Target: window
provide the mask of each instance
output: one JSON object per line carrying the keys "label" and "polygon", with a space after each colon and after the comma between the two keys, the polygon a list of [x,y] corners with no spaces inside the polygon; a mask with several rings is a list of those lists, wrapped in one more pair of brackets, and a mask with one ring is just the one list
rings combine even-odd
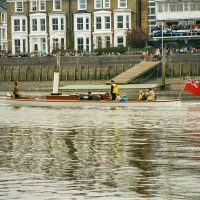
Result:
{"label": "window", "polygon": [[14,31],[20,31],[20,20],[19,19],[15,19],[14,22]]}
{"label": "window", "polygon": [[14,41],[15,49],[15,53],[20,53],[20,41],[21,40],[17,39],[15,40]]}
{"label": "window", "polygon": [[123,16],[117,16],[117,28],[123,28]]}
{"label": "window", "polygon": [[110,17],[105,17],[105,29],[110,29]]}
{"label": "window", "polygon": [[94,1],[95,3],[94,8],[96,9],[109,8],[110,8],[110,0],[96,0]]}
{"label": "window", "polygon": [[37,11],[37,1],[31,1],[31,5],[32,3],[31,7],[31,11]]}
{"label": "window", "polygon": [[188,11],[188,3],[185,2],[184,5],[184,11]]}
{"label": "window", "polygon": [[54,10],[61,10],[61,0],[54,0]]}
{"label": "window", "polygon": [[97,48],[102,48],[102,38],[101,37],[97,37]]}
{"label": "window", "polygon": [[23,39],[23,51],[25,54],[26,50],[26,41],[27,40]]}
{"label": "window", "polygon": [[160,4],[158,6],[158,12],[163,12],[163,6],[164,5]]}
{"label": "window", "polygon": [[196,3],[190,3],[190,11],[196,11]]}
{"label": "window", "polygon": [[45,11],[46,9],[46,1],[44,0],[40,0],[40,11]]}
{"label": "window", "polygon": [[22,31],[26,31],[26,23],[25,19],[22,19]]}
{"label": "window", "polygon": [[89,30],[89,18],[87,16],[86,21],[86,30]]}
{"label": "window", "polygon": [[123,46],[123,37],[119,36],[121,37],[117,37],[117,45],[119,46]]}
{"label": "window", "polygon": [[61,30],[64,30],[64,18],[61,18]]}
{"label": "window", "polygon": [[110,36],[107,36],[105,37],[106,47],[110,47],[111,43]]}
{"label": "window", "polygon": [[53,40],[53,49],[56,50],[58,49],[58,40],[59,39],[55,38]]}
{"label": "window", "polygon": [[96,0],[95,3],[95,8],[98,9],[98,8],[102,8],[102,6],[101,1],[103,0]]}
{"label": "window", "polygon": [[104,0],[104,4],[103,7],[106,8],[110,8],[110,0]]}
{"label": "window", "polygon": [[101,29],[101,17],[96,17],[96,29]]}
{"label": "window", "polygon": [[16,12],[23,12],[23,3],[21,2],[16,2],[15,7],[16,5]]}
{"label": "window", "polygon": [[130,27],[129,22],[130,24],[129,15],[127,15],[126,18],[126,28],[129,29]]}
{"label": "window", "polygon": [[86,52],[89,52],[89,46],[90,48],[89,42],[89,38],[86,38]]}
{"label": "window", "polygon": [[3,12],[1,15],[1,22],[3,23],[7,22],[5,20],[5,14]]}
{"label": "window", "polygon": [[83,30],[83,18],[77,18],[77,30]]}
{"label": "window", "polygon": [[45,19],[40,19],[40,27],[41,31],[45,31]]}
{"label": "window", "polygon": [[3,27],[2,32],[2,39],[5,39],[5,29]]}
{"label": "window", "polygon": [[52,21],[52,30],[58,30],[58,18],[53,18]]}
{"label": "window", "polygon": [[37,31],[37,19],[32,19],[32,31]]}
{"label": "window", "polygon": [[126,8],[127,6],[127,0],[118,0],[118,7],[121,8]]}
{"label": "window", "polygon": [[86,10],[86,0],[78,0],[78,9],[81,10]]}
{"label": "window", "polygon": [[83,38],[77,38],[78,50],[83,50],[84,48],[83,42]]}
{"label": "window", "polygon": [[64,38],[61,38],[61,49],[64,49]]}

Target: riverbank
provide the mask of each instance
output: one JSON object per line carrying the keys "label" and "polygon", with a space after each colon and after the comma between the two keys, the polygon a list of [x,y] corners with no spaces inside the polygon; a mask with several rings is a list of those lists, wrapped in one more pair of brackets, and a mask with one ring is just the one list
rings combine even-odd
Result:
{"label": "riverbank", "polygon": [[[52,91],[53,85],[53,81],[19,81],[20,91]],[[176,91],[180,91],[181,87],[183,87],[183,86],[185,82],[185,78],[181,77],[179,78],[166,78],[165,81],[166,84],[169,85],[169,89],[166,90]],[[100,80],[96,81],[62,81],[60,82],[60,86],[71,85],[102,85],[107,84],[105,83],[110,81],[108,80]],[[0,91],[5,91],[9,92],[13,90],[13,82],[7,81],[5,82],[0,82]],[[154,79],[143,82],[143,84],[160,84],[162,83],[162,79],[160,78],[158,79]],[[194,78],[199,81],[199,77],[192,77]]]}

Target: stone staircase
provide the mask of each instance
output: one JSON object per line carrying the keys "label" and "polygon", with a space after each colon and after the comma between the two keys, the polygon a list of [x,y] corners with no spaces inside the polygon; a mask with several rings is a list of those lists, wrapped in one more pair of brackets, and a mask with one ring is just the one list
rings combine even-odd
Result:
{"label": "stone staircase", "polygon": [[132,82],[140,76],[146,72],[154,68],[155,68],[163,62],[160,61],[144,61],[136,65],[124,72],[113,78],[112,78],[116,83],[121,84],[127,84]]}

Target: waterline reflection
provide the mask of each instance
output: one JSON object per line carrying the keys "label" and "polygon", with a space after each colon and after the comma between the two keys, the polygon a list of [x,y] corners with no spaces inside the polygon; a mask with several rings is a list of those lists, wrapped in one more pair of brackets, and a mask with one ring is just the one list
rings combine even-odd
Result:
{"label": "waterline reflection", "polygon": [[141,199],[145,198],[158,199],[178,199],[197,198],[199,194],[198,190],[200,185],[199,165],[200,151],[199,145],[200,127],[199,121],[200,117],[200,108],[190,106],[187,102],[184,106],[173,108],[125,108],[115,109],[96,107],[98,108],[80,108],[58,109],[36,108],[15,108],[7,106],[0,107],[1,118],[0,125],[0,186],[1,194],[0,199],[125,199]]}

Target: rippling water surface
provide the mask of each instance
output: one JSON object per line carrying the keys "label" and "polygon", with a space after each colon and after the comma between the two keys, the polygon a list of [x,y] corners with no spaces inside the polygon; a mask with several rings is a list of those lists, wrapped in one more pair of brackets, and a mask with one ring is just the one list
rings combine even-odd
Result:
{"label": "rippling water surface", "polygon": [[125,199],[139,199],[199,199],[200,193],[200,107],[191,106],[191,102],[186,102],[180,107],[164,108],[160,107],[154,108],[125,108],[93,107],[58,109],[0,106],[0,200],[6,200],[15,199],[34,200],[99,199],[112,200]]}

